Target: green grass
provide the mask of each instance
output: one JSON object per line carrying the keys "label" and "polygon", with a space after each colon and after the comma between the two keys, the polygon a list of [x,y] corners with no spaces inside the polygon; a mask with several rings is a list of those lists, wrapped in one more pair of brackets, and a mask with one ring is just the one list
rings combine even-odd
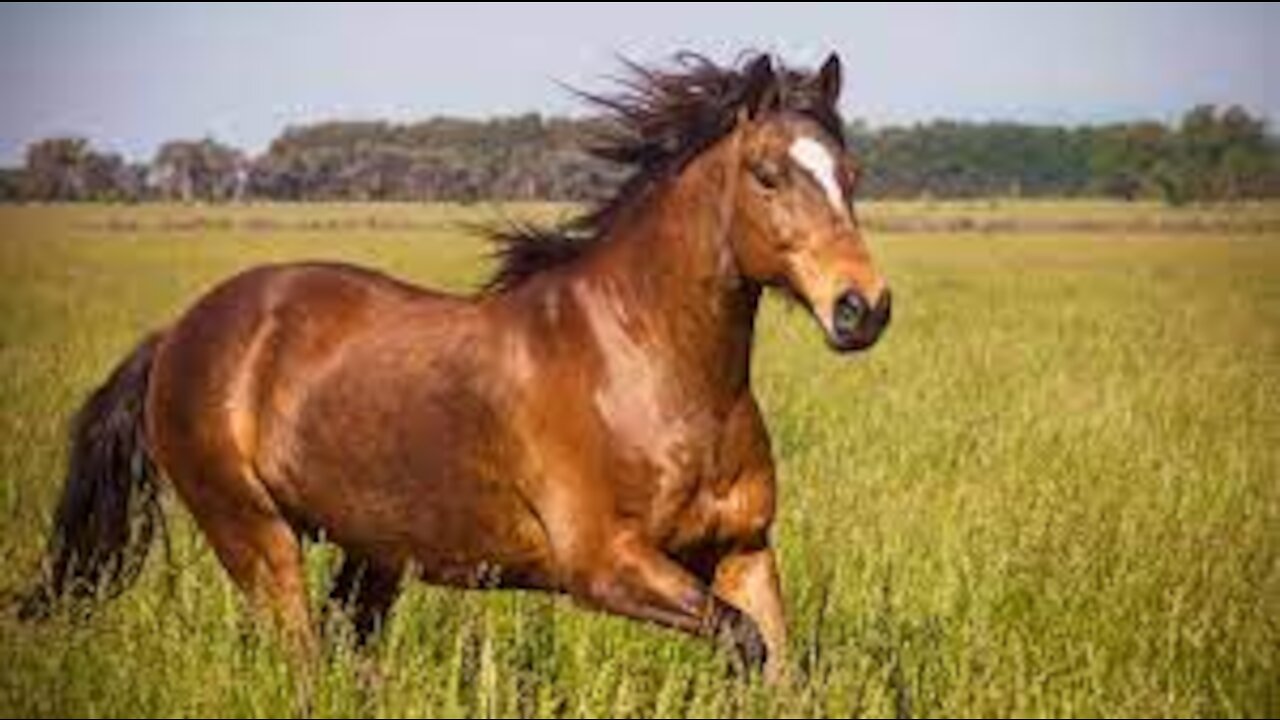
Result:
{"label": "green grass", "polygon": [[[0,613],[0,712],[7,716],[119,715],[536,716],[1277,716],[1280,701],[1280,237],[1253,224],[1224,222],[1216,231],[1076,233],[881,234],[872,242],[896,292],[895,323],[875,352],[852,360],[828,354],[811,320],[774,299],[762,317],[755,380],[774,436],[782,493],[777,533],[791,620],[795,681],[777,690],[734,680],[720,655],[699,643],[642,625],[583,612],[562,600],[532,594],[459,592],[413,585],[373,657],[356,657],[342,642],[331,642],[308,686],[299,679],[274,640],[246,621],[239,599],[181,508],[171,502],[171,559],[158,546],[138,586],[88,619],[25,625]],[[82,397],[145,330],[167,321],[215,280],[252,263],[293,257],[345,257],[423,282],[466,289],[483,276],[483,249],[450,224],[480,215],[457,207],[327,206],[232,208],[0,208],[0,593],[22,588],[35,568],[63,463],[64,423]],[[945,206],[946,213],[1043,217],[1081,212],[1104,218],[1277,217],[1277,206],[1176,211],[1144,207],[1002,203]],[[338,556],[314,546],[308,556],[317,605]],[[870,207],[879,217],[909,217],[912,205]]]}

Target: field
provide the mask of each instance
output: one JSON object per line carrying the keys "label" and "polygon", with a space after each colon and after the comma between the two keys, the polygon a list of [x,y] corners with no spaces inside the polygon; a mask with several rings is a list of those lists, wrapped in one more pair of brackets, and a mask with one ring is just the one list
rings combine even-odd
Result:
{"label": "field", "polygon": [[[873,353],[851,359],[828,354],[813,321],[775,298],[765,304],[754,380],[772,430],[782,492],[777,538],[791,618],[792,681],[777,689],[735,679],[712,649],[661,630],[580,611],[566,601],[539,595],[463,593],[415,585],[401,602],[380,645],[368,656],[354,655],[337,625],[309,684],[301,682],[276,641],[245,619],[240,600],[177,502],[170,502],[171,548],[156,547],[139,585],[92,616],[27,626],[0,610],[0,714],[7,716],[471,716],[647,717],[772,716],[1280,716],[1280,206],[1174,210],[1145,205],[985,203],[871,206],[872,248],[894,285],[895,323]],[[168,321],[214,280],[251,263],[321,256],[370,264],[425,283],[468,289],[484,276],[484,249],[456,226],[495,212],[484,208],[319,205],[296,207],[0,207],[0,595],[19,591],[34,573],[63,464],[64,424],[80,400],[144,331]],[[316,545],[308,557],[317,607],[338,556]],[[559,208],[529,207],[504,212],[550,215]]]}

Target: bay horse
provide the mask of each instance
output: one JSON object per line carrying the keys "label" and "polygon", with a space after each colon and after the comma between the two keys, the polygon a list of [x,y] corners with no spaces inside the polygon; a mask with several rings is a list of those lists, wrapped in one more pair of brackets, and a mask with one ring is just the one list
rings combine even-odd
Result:
{"label": "bay horse", "polygon": [[806,307],[836,351],[866,350],[891,319],[890,291],[874,268],[851,202],[859,170],[845,144],[839,111],[841,66],[835,53],[814,73],[783,66],[761,53],[726,67],[687,53],[663,68],[632,65],[622,93],[587,97],[608,112],[610,130],[590,152],[629,171],[616,194],[557,227],[510,225],[493,233],[501,266],[485,288],[466,296],[433,291],[347,264],[303,263],[255,267],[219,284],[170,325],[146,338],[86,401],[72,424],[69,465],[40,584],[27,599],[32,614],[62,597],[118,592],[136,577],[161,518],[159,477],[171,484],[237,587],[294,638],[313,642],[300,541],[317,535],[341,547],[345,555],[332,592],[363,637],[381,625],[408,573],[432,583],[469,588],[521,588],[567,593],[586,606],[720,641],[746,666],[776,677],[785,663],[786,633],[777,563],[769,534],[775,513],[775,470],[768,433],[751,386],[753,327],[763,289],[778,286]]}

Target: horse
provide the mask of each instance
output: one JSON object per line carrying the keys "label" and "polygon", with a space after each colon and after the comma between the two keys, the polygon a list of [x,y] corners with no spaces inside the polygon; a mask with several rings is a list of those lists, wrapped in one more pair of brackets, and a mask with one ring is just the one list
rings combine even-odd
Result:
{"label": "horse", "polygon": [[763,291],[776,287],[806,308],[835,352],[870,349],[891,319],[891,293],[870,258],[851,199],[861,170],[847,147],[840,114],[841,62],[833,52],[816,71],[800,71],[759,53],[725,65],[687,53],[655,67],[631,63],[617,94],[587,96],[610,121],[590,153],[627,171],[616,192],[557,225],[505,224],[491,229],[498,268],[488,283],[468,294],[447,294],[347,264],[311,262],[253,267],[217,285],[170,325],[147,336],[87,399],[72,422],[69,463],[39,581],[27,600],[31,612],[67,598],[116,594],[136,579],[152,539],[163,527],[161,483],[171,486],[248,604],[306,646],[315,641],[302,564],[302,541],[317,536],[342,548],[343,560],[331,592],[363,639],[381,628],[407,577],[466,589],[517,588],[567,594],[584,607],[654,623],[718,643],[745,667],[777,678],[785,664],[787,624],[771,530],[775,515],[776,475],[769,434],[750,382],[755,322]]}

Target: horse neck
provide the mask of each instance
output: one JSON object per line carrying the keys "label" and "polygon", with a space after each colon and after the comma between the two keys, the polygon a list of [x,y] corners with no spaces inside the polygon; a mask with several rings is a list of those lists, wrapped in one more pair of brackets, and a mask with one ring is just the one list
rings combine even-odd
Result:
{"label": "horse neck", "polygon": [[588,272],[595,272],[594,281],[609,294],[631,336],[682,376],[727,401],[735,398],[748,387],[754,326],[760,290],[758,285],[740,276],[727,236],[732,222],[732,195],[723,148],[692,161],[678,177],[664,183],[621,218]]}

